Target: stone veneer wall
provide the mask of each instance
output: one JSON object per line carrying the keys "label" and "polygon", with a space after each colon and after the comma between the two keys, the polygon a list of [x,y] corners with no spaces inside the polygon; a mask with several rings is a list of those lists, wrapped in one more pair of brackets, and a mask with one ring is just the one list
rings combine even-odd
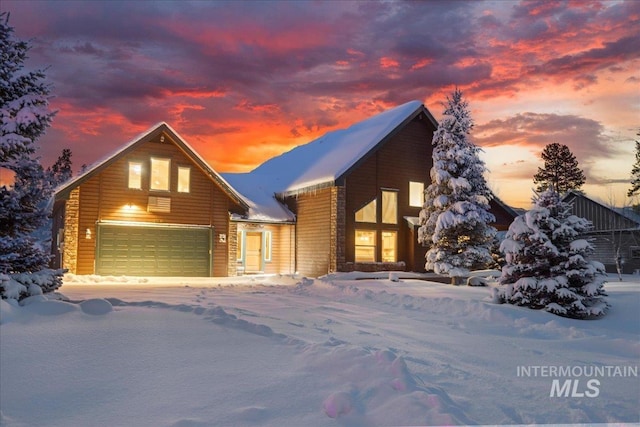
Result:
{"label": "stone veneer wall", "polygon": [[237,276],[237,262],[236,262],[238,243],[237,239],[238,229],[238,224],[234,222],[229,222],[229,231],[227,239],[228,249],[228,276]]}
{"label": "stone veneer wall", "polygon": [[346,224],[345,219],[345,187],[341,186],[335,186],[331,188],[331,202],[330,257],[330,272],[344,271],[345,263],[345,252],[346,248],[345,237]]}
{"label": "stone veneer wall", "polygon": [[80,192],[79,188],[75,188],[70,194],[69,198],[65,204],[64,230],[63,245],[63,263],[62,268],[68,269],[70,273],[75,274],[77,271],[77,264],[79,229],[79,198]]}

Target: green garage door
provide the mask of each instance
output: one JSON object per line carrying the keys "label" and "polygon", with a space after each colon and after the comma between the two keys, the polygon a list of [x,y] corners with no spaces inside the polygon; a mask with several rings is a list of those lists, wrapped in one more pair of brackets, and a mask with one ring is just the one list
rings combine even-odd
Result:
{"label": "green garage door", "polygon": [[185,276],[208,277],[211,271],[211,228],[190,228],[139,226],[128,226],[108,224],[98,224],[96,260],[96,274],[106,275],[153,276]]}

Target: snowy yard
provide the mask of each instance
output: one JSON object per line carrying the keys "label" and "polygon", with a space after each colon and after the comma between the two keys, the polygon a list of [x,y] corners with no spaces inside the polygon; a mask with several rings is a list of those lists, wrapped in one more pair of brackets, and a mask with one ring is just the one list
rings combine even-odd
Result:
{"label": "snowy yard", "polygon": [[[640,278],[632,275],[605,285],[612,308],[602,320],[568,320],[545,312],[491,303],[491,288],[454,286],[406,278],[397,283],[384,279],[353,280],[353,276],[341,275],[319,280],[289,277],[210,279],[164,279],[68,277],[60,291],[70,302],[31,297],[24,307],[15,307],[3,299],[0,303],[0,426],[174,426],[187,427],[221,425],[326,426],[571,423],[640,423],[640,379],[636,376],[640,366]],[[559,375],[558,369],[570,369],[571,376]]]}

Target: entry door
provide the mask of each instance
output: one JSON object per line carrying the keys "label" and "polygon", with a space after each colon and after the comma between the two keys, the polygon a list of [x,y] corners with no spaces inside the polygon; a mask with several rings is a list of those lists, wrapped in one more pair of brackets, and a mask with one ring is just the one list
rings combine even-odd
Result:
{"label": "entry door", "polygon": [[256,272],[261,271],[262,263],[262,233],[258,232],[247,232],[246,235],[245,270],[248,272]]}

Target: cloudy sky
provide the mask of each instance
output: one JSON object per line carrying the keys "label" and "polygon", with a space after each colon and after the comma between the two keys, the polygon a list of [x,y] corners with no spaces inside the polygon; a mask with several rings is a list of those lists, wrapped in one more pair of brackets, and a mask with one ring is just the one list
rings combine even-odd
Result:
{"label": "cloudy sky", "polygon": [[1,1],[0,11],[10,12],[10,22],[19,38],[32,40],[27,68],[44,68],[53,85],[52,108],[59,110],[51,129],[40,141],[43,164],[51,164],[63,148],[72,148],[74,166],[96,162],[161,120],[169,123],[219,172],[248,171],[266,159],[337,128],[345,127],[380,111],[411,100],[421,100],[438,120],[442,114],[442,102],[456,86],[463,90],[475,120],[474,141],[484,149],[489,184],[507,204],[528,207],[533,189],[532,176],[541,165],[540,154],[545,145],[555,141],[569,146],[587,175],[586,193],[606,201],[625,202],[640,124],[640,1],[435,1],[413,2],[284,1],[207,2],[135,1]]}

